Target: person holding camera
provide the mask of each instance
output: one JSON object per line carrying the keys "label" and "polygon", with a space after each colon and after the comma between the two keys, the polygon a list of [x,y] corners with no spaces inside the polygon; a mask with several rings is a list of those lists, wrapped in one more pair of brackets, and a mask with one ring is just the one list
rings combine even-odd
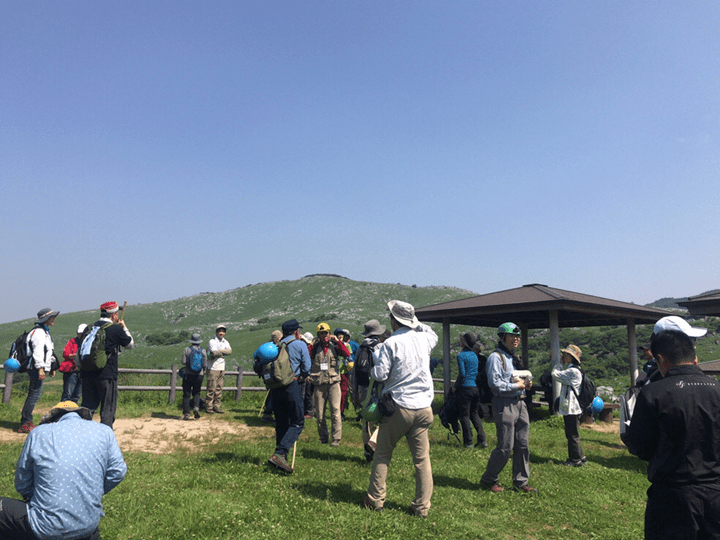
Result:
{"label": "person holding camera", "polygon": [[561,464],[566,466],[579,467],[583,466],[587,461],[583,453],[579,435],[580,418],[582,413],[578,398],[583,375],[580,367],[582,351],[578,346],[571,344],[566,348],[561,350],[563,364],[568,364],[568,368],[563,370],[556,366],[552,371],[552,378],[561,384],[558,411],[563,416],[565,433],[568,445],[568,459]]}

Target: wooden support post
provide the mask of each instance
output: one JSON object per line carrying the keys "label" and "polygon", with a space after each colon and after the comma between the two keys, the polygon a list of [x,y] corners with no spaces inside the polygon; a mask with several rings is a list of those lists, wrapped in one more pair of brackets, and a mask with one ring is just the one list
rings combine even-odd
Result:
{"label": "wooden support post", "polygon": [[239,368],[238,373],[236,379],[236,392],[235,397],[236,401],[240,401],[242,392],[243,374],[243,370]]}
{"label": "wooden support post", "polygon": [[172,365],[171,368],[170,391],[169,392],[169,404],[174,403],[175,398],[177,381],[178,375],[178,370],[177,365]]}
{"label": "wooden support post", "polygon": [[10,403],[12,389],[13,377],[14,374],[6,371],[5,374],[5,378],[4,382],[5,386],[3,392],[3,403]]}

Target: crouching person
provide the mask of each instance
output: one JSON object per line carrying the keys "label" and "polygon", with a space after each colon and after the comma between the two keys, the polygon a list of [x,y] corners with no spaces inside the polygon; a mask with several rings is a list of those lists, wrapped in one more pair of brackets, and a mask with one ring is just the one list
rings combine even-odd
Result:
{"label": "crouching person", "polygon": [[127,468],[113,431],[110,427],[93,421],[91,411],[70,401],[59,403],[27,437],[16,467],[15,488],[25,501],[0,497],[0,538],[9,540],[24,539],[60,539],[69,540],[82,539],[99,540],[99,521],[103,514],[101,498],[120,483],[125,476]]}

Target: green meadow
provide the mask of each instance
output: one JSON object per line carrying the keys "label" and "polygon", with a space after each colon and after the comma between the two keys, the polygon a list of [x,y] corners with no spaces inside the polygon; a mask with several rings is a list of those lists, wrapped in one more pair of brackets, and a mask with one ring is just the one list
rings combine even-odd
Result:
{"label": "green meadow", "polygon": [[[360,505],[368,484],[370,468],[364,461],[359,424],[349,415],[343,426],[343,440],[339,449],[319,444],[314,420],[309,420],[297,445],[294,475],[283,475],[265,463],[274,449],[274,431],[260,422],[258,414],[264,394],[246,393],[238,403],[228,394],[224,397],[225,415],[211,420],[248,426],[242,437],[230,435],[210,444],[199,438],[190,447],[178,446],[161,455],[137,451],[124,451],[129,471],[124,481],[103,500],[106,516],[100,523],[103,540],[156,539],[282,539],[286,538],[339,539],[475,538],[488,539],[641,539],[647,482],[645,463],[628,454],[616,433],[581,428],[582,443],[590,464],[577,469],[559,465],[567,458],[562,419],[535,408],[532,412],[531,441],[531,484],[540,490],[536,496],[507,491],[496,495],[479,489],[480,478],[495,440],[494,424],[485,422],[489,449],[464,449],[437,420],[430,432],[434,482],[433,505],[427,520],[417,518],[408,511],[414,492],[413,467],[406,444],[397,446],[388,478],[388,496],[383,513],[368,511]],[[180,420],[180,402],[168,406],[166,396],[121,392],[118,418],[178,418],[176,431],[162,436],[182,438],[187,423]],[[13,486],[14,468],[23,443],[0,439],[0,496],[17,497]],[[9,432],[16,427],[24,396],[18,394],[9,405],[0,406],[0,430]],[[59,400],[59,388],[49,388],[37,408],[45,410]],[[510,465],[501,473],[501,484],[511,486]],[[195,423],[210,422],[204,415]]]}

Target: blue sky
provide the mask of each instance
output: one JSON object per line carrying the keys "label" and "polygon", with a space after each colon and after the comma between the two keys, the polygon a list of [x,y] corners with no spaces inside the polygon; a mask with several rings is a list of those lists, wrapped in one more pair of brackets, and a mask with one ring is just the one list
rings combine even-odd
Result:
{"label": "blue sky", "polygon": [[169,1],[0,2],[0,255],[0,322],[29,318],[45,305],[65,312],[97,308],[105,300],[147,303],[318,273],[336,273],[355,280],[460,287],[480,294],[535,283],[641,304],[667,296],[689,296],[719,287],[720,71],[720,5],[716,2],[581,2],[389,1],[336,2]]}

